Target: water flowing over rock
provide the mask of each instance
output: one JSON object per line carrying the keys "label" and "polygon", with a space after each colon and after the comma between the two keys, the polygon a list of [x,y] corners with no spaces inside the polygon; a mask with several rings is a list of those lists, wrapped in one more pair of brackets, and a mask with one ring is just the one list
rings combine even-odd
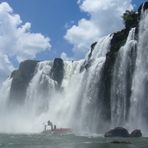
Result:
{"label": "water flowing over rock", "polygon": [[20,65],[18,70],[14,71],[11,75],[12,79],[13,77],[12,81],[10,93],[11,98],[12,102],[15,101],[20,102],[20,103],[24,101],[25,96],[27,87],[28,87],[28,85],[34,74],[37,63],[37,61],[29,60],[22,62]]}
{"label": "water flowing over rock", "polygon": [[56,81],[57,81],[57,82],[59,85],[60,86],[62,82],[64,75],[64,64],[62,59],[58,58],[57,57],[54,61],[53,66],[50,73],[52,79]]}
{"label": "water flowing over rock", "polygon": [[[28,60],[21,63],[19,69],[13,72],[10,78],[7,79],[0,90],[1,94],[5,91],[6,96],[1,95],[0,116],[1,123],[0,124],[0,132],[41,132],[43,129],[43,124],[50,120],[59,127],[71,128],[75,131],[82,133],[103,133],[111,128],[120,127],[125,127],[130,130],[139,129],[146,131],[148,134],[148,116],[147,118],[148,110],[147,92],[148,84],[147,68],[148,66],[148,44],[147,40],[148,36],[148,20],[147,3],[144,3],[139,10],[138,24],[134,24],[134,28],[129,27],[107,36],[101,38],[96,42],[93,43],[90,50],[84,59],[77,61],[64,61],[60,58],[56,58],[52,61],[38,61]],[[7,121],[11,119],[11,123]],[[14,108],[9,108],[10,106]]]}
{"label": "water flowing over rock", "polygon": [[131,106],[132,104],[130,111],[130,124],[135,126],[135,128],[140,128],[144,130],[147,128],[148,120],[147,116],[148,112],[148,97],[147,93],[148,83],[148,77],[147,73],[148,73],[147,69],[148,65],[148,41],[147,43],[148,35],[148,12],[147,10],[142,14],[139,29],[139,40],[137,48],[137,54],[136,65],[136,69],[134,75],[132,87]]}
{"label": "water flowing over rock", "polygon": [[124,46],[121,47],[116,58],[115,64],[114,67],[112,82],[111,86],[111,105],[112,125],[116,126],[123,125],[124,125],[128,118],[128,116],[130,105],[131,87],[132,83],[132,79],[135,66],[136,52],[136,48],[137,42],[135,39],[135,28],[133,28],[129,33],[127,40]]}

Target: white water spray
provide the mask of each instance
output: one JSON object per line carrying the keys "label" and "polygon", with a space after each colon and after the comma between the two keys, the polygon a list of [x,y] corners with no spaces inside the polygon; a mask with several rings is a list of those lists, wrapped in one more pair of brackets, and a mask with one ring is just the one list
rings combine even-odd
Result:
{"label": "white water spray", "polygon": [[132,88],[131,106],[130,115],[130,125],[132,125],[132,128],[139,128],[143,130],[143,131],[147,131],[147,126],[148,120],[147,116],[148,110],[148,97],[147,93],[148,89],[148,40],[148,11],[146,11],[142,13],[139,29],[139,38],[137,55],[136,66],[135,74],[134,76]]}
{"label": "white water spray", "polygon": [[127,119],[128,112],[130,105],[130,97],[129,99],[128,94],[130,91],[130,87],[128,87],[130,74],[129,72],[132,68],[132,59],[131,55],[132,51],[134,53],[136,46],[137,42],[135,39],[135,28],[133,28],[129,33],[126,43],[123,47],[121,47],[118,53],[114,68],[112,83],[111,94],[111,112],[112,118],[111,116],[112,122],[112,126],[115,127],[120,126],[124,126]]}
{"label": "white water spray", "polygon": [[[95,132],[99,118],[98,108],[96,105],[97,96],[99,79],[101,70],[103,65],[105,61],[106,54],[110,47],[110,42],[113,36],[108,36],[99,40],[96,46],[93,51],[90,59],[86,58],[85,60],[75,61],[64,61],[64,77],[61,85],[61,89],[59,90],[56,89],[57,82],[50,78],[50,73],[53,63],[48,61],[38,63],[36,69],[35,73],[27,88],[27,92],[24,105],[22,106],[17,106],[11,113],[9,110],[9,115],[3,114],[9,118],[3,118],[4,123],[8,119],[12,122],[7,122],[6,126],[8,130],[0,128],[0,132],[15,132],[19,133],[26,132],[24,133],[33,132],[41,132],[43,129],[43,124],[49,120],[50,120],[59,127],[68,127],[80,132],[86,131],[89,132]],[[91,62],[89,69],[82,66],[87,62]],[[11,86],[11,82],[7,87],[8,88]],[[82,67],[85,68],[81,71]],[[0,127],[4,127],[2,124]],[[0,119],[2,119],[1,115]]]}

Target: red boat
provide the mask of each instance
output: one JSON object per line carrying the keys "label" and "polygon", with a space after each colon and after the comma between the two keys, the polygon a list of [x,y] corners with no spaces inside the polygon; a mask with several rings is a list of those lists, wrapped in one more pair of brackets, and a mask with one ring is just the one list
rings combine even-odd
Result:
{"label": "red boat", "polygon": [[[54,134],[63,135],[68,134],[72,134],[72,129],[70,128],[56,128],[56,125],[53,126],[52,122],[50,120],[49,122],[48,120],[47,125],[45,123],[44,128],[44,129],[43,133],[48,134]],[[52,128],[48,129],[47,128],[48,126]]]}
{"label": "red boat", "polygon": [[68,128],[57,128],[57,129],[50,131],[54,134],[68,134],[72,133],[72,129]]}
{"label": "red boat", "polygon": [[72,134],[72,129],[68,128],[58,128],[54,130],[47,130],[42,132],[45,134],[54,134],[63,135],[68,134]]}

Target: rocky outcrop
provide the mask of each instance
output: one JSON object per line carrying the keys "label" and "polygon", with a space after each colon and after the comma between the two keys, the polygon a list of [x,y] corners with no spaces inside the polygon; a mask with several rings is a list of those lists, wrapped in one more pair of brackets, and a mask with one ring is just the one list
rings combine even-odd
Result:
{"label": "rocky outcrop", "polygon": [[94,49],[97,44],[97,42],[94,42],[91,46],[91,50],[88,56],[88,59],[90,59],[92,55],[92,53]]}
{"label": "rocky outcrop", "polygon": [[113,129],[112,129],[109,131],[105,133],[104,137],[129,137],[130,136],[128,132],[125,128],[121,127],[117,127]]}
{"label": "rocky outcrop", "polygon": [[[30,82],[34,75],[34,74],[38,61],[32,60],[27,60],[25,61],[20,63],[19,69],[12,72],[11,77],[12,78],[13,78],[11,86],[10,95],[10,104],[11,102],[15,103],[15,102],[19,103],[23,103],[25,99],[26,95],[26,90],[28,86],[29,82]],[[56,58],[53,63],[50,74],[49,74],[52,79],[56,81],[58,85],[57,88],[59,88],[62,82],[64,75],[64,64],[62,59],[58,58]],[[44,90],[48,89],[47,88],[47,84],[45,82],[43,85]]]}
{"label": "rocky outcrop", "polygon": [[36,66],[38,62],[39,61],[31,60],[27,60],[21,63],[20,64],[19,69],[12,72],[11,77],[13,78],[11,86],[10,95],[10,101],[13,102],[21,103],[23,102],[26,95],[26,90],[30,81],[32,78],[34,74]]}
{"label": "rocky outcrop", "polygon": [[60,58],[55,58],[53,64],[50,74],[50,76],[53,80],[57,81],[58,85],[58,86],[62,86],[61,85],[64,75],[64,64],[62,59]]}
{"label": "rocky outcrop", "polygon": [[87,61],[86,59],[80,69],[80,72],[84,72],[83,71],[88,69],[91,65],[92,59],[91,61],[91,57],[96,45],[97,45],[97,42],[95,42],[91,45],[91,49],[89,55],[88,53]]}
{"label": "rocky outcrop", "polygon": [[132,131],[130,135],[130,137],[142,137],[142,133],[141,130],[137,129],[133,131]]}
{"label": "rocky outcrop", "polygon": [[138,14],[140,18],[141,12],[142,12],[148,9],[148,2],[145,2],[141,4],[138,10]]}
{"label": "rocky outcrop", "polygon": [[111,45],[110,52],[115,53],[119,51],[120,47],[124,45],[127,39],[129,33],[129,29],[124,29],[120,31],[113,34],[113,37],[111,41]]}
{"label": "rocky outcrop", "polygon": [[142,137],[142,133],[141,130],[137,129],[130,133],[132,134],[129,134],[128,130],[122,127],[117,127],[113,129],[112,129],[105,133],[104,137],[136,137],[134,138],[138,137]]}

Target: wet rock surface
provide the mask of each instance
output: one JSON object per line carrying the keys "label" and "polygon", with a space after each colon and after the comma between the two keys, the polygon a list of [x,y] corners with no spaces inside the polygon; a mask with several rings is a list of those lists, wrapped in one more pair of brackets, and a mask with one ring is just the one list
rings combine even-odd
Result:
{"label": "wet rock surface", "polygon": [[122,127],[117,127],[113,129],[112,129],[109,131],[105,133],[104,137],[129,137],[129,133],[128,133],[127,129],[126,129]]}
{"label": "wet rock surface", "polygon": [[26,90],[30,81],[32,78],[34,74],[36,66],[38,62],[39,61],[31,60],[27,60],[25,61],[20,63],[19,69],[12,72],[11,77],[12,78],[13,78],[11,86],[10,95],[10,101],[16,102],[18,103],[22,103],[24,100],[26,96]]}
{"label": "wet rock surface", "polygon": [[[129,137],[134,137],[134,138],[138,137],[142,137],[142,133],[141,130],[137,129],[135,129],[135,130],[130,133],[132,134],[129,134],[128,130],[122,127],[117,127],[113,129],[112,129],[105,133],[104,137],[126,137],[124,138]],[[119,143],[119,141],[116,142]]]}
{"label": "wet rock surface", "polygon": [[130,135],[130,137],[142,137],[142,133],[141,130],[137,129],[133,131],[132,131]]}
{"label": "wet rock surface", "polygon": [[62,82],[64,75],[64,63],[62,59],[60,58],[55,58],[53,64],[50,74],[51,78],[56,81],[57,81],[58,85],[60,86]]}

